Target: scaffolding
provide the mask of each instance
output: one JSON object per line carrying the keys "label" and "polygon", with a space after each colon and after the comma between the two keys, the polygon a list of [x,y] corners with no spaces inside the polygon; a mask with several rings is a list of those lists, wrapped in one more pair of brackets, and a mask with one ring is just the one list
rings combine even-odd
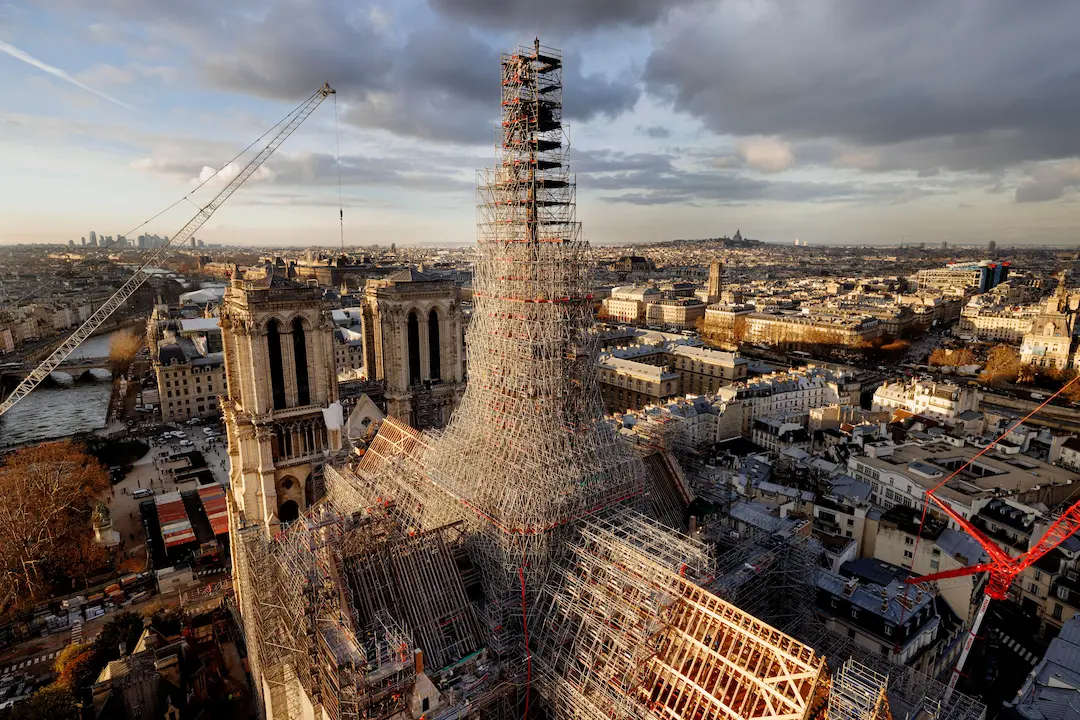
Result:
{"label": "scaffolding", "polygon": [[353,720],[385,718],[402,711],[416,669],[412,658],[415,647],[408,633],[387,613],[377,613],[359,626],[342,592],[341,519],[333,514],[316,511],[305,514],[269,542],[260,526],[234,532],[237,589],[256,692],[272,717],[303,717],[307,704],[322,705],[330,720]]}
{"label": "scaffolding", "polygon": [[[905,665],[895,665],[882,656],[827,628],[806,599],[814,596],[815,575],[821,550],[814,538],[798,534],[783,536],[745,528],[737,536],[725,527],[709,527],[707,535],[720,559],[715,579],[706,587],[743,610],[793,636],[816,651],[832,667],[838,669],[830,688],[829,699],[840,689],[841,694],[858,677],[883,679],[886,698],[893,717],[908,720],[985,720],[986,706],[976,699],[956,692],[944,703],[946,685],[916,669]],[[840,676],[848,661],[855,663],[847,676]],[[879,720],[875,715],[854,715],[860,720]]]}
{"label": "scaffolding", "polygon": [[841,666],[832,678],[828,702],[828,720],[892,720],[887,699],[885,694],[888,678],[850,659]]}
{"label": "scaffolding", "polygon": [[631,511],[623,510],[586,521],[541,595],[538,613],[543,620],[531,645],[539,672],[537,685],[558,716],[590,719],[668,717],[707,718],[806,718],[817,689],[824,678],[824,663],[813,651],[704,590],[699,583],[708,582],[715,570],[710,550],[700,542],[677,534]]}
{"label": "scaffolding", "polygon": [[[485,647],[498,668],[462,691],[467,701],[435,717],[502,716],[521,699],[521,717],[529,718],[530,697],[541,696],[546,716],[567,720],[660,719],[731,720],[821,718],[829,690],[824,651],[799,633],[816,627],[805,600],[812,549],[788,540],[724,546],[720,567],[714,545],[675,531],[694,495],[673,454],[676,424],[657,423],[642,436],[647,463],[605,418],[596,375],[589,255],[575,215],[575,185],[567,163],[568,144],[562,128],[562,54],[537,42],[501,58],[502,118],[499,161],[479,182],[478,258],[474,275],[474,311],[468,330],[469,385],[445,430],[420,432],[398,419],[386,418],[362,454],[325,466],[326,497],[270,539],[260,529],[233,529],[237,589],[257,691],[276,717],[310,717],[316,704],[333,720],[388,717],[404,712],[418,673],[412,656],[417,648],[443,676]],[[462,578],[462,566],[480,591],[471,597]]]}

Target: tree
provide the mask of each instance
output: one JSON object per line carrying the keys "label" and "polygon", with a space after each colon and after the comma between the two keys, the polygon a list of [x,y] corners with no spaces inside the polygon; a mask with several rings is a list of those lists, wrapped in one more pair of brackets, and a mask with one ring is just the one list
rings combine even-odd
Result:
{"label": "tree", "polygon": [[141,615],[129,611],[125,611],[115,615],[106,622],[94,643],[94,649],[101,668],[108,662],[119,658],[121,644],[129,654],[135,646],[144,628],[144,623]]}
{"label": "tree", "polygon": [[53,683],[38,690],[27,700],[14,706],[9,720],[40,720],[44,718],[51,720],[79,720],[80,712],[74,694],[58,684]]}
{"label": "tree", "polygon": [[114,335],[110,345],[110,352],[109,356],[110,366],[114,376],[126,374],[143,343],[143,335],[129,332],[119,332]]}
{"label": "tree", "polygon": [[94,647],[88,643],[67,645],[59,654],[54,662],[54,668],[57,674],[56,683],[76,695],[92,685],[100,671]]}
{"label": "tree", "polygon": [[108,478],[104,468],[69,440],[19,449],[11,454],[0,471],[0,573],[0,610],[41,597],[50,589],[54,580],[69,577],[73,569],[81,575],[81,565],[92,553],[84,546],[93,542],[90,518],[94,497],[108,488]]}
{"label": "tree", "polygon": [[904,357],[911,345],[910,341],[902,339],[896,339],[884,344],[880,347],[880,351],[887,357],[892,360],[898,360]]}
{"label": "tree", "polygon": [[938,347],[934,349],[929,356],[929,364],[933,366],[955,366],[972,365],[977,363],[974,353],[969,348],[947,349]]}
{"label": "tree", "polygon": [[1008,345],[996,345],[989,351],[986,363],[979,379],[984,382],[996,385],[1015,382],[1021,370],[1019,355],[1015,348]]}

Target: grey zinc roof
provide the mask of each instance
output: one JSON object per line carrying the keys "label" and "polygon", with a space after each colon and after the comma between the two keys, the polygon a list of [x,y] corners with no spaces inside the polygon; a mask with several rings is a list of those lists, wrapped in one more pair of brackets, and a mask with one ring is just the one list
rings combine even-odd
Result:
{"label": "grey zinc roof", "polygon": [[1014,701],[1006,704],[1012,706],[1020,717],[1030,720],[1080,720],[1080,615],[1067,620],[1058,635],[1051,643],[1045,655],[1028,677]]}

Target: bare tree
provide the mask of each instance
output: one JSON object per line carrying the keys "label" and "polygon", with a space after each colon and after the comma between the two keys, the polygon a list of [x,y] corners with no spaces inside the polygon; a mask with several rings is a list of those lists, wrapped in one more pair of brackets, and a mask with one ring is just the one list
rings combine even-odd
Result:
{"label": "bare tree", "polygon": [[0,470],[0,527],[0,609],[6,609],[23,601],[35,599],[46,593],[55,578],[85,574],[87,565],[101,558],[92,545],[91,508],[94,497],[108,487],[108,477],[100,464],[69,440],[16,450]]}

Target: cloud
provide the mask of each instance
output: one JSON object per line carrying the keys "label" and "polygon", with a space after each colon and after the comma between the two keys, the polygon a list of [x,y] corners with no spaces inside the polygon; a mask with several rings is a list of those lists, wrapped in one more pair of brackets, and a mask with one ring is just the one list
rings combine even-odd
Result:
{"label": "cloud", "polygon": [[976,170],[983,172],[1031,160],[1067,157],[1080,153],[1080,136],[1073,129],[1080,113],[1080,54],[1075,51],[1075,28],[1080,26],[1080,4],[1063,0],[1021,5],[997,0],[958,0],[951,2],[866,3],[826,0],[797,4],[765,0],[758,2],[732,2],[672,11],[653,31],[654,48],[645,65],[644,76],[648,92],[695,117],[716,133],[738,136],[774,136],[789,142],[802,163],[801,142],[831,143],[837,163],[848,167]]}
{"label": "cloud", "polygon": [[872,200],[880,202],[903,202],[934,192],[934,187],[905,183],[882,183],[819,181],[773,181],[749,175],[738,169],[717,166],[715,162],[689,167],[678,164],[676,155],[661,153],[626,153],[609,150],[577,152],[574,157],[580,189],[588,191],[601,191],[603,199],[610,202],[644,205],[683,204],[738,204],[765,201],[804,202],[847,202],[861,200]]}
{"label": "cloud", "polygon": [[[464,175],[454,157],[435,154],[426,162],[416,159],[385,156],[346,155],[341,158],[340,174],[342,183],[348,186],[394,187],[430,192],[468,193],[474,189],[474,183]],[[332,155],[316,153],[293,155],[276,155],[258,170],[248,182],[252,184],[283,186],[330,186],[338,184],[339,165]],[[141,157],[129,163],[133,169],[184,178],[191,186],[212,176],[217,165],[212,161],[182,154],[173,148],[165,148],[154,155]],[[238,162],[225,167],[211,184],[211,188],[221,186],[238,173],[243,166]]]}
{"label": "cloud", "polygon": [[124,85],[132,82],[135,78],[135,74],[131,69],[119,67],[109,64],[98,64],[78,73],[78,79],[87,84],[99,86]]}
{"label": "cloud", "polygon": [[1041,164],[1029,170],[1028,178],[1018,186],[1015,192],[1015,200],[1020,203],[1033,202],[1043,202],[1061,198],[1067,189],[1080,187],[1080,158],[1074,158],[1063,161]]}
{"label": "cloud", "polygon": [[438,12],[452,18],[487,27],[529,32],[534,29],[542,35],[555,31],[565,34],[586,33],[597,29],[620,26],[635,27],[650,26],[668,13],[674,6],[695,4],[695,0],[668,0],[661,2],[654,0],[547,0],[540,13],[534,0],[431,0],[431,6]]}
{"label": "cloud", "polygon": [[661,139],[670,137],[671,133],[669,129],[662,125],[642,126],[638,125],[636,129],[637,132],[651,138],[657,139]]}
{"label": "cloud", "polygon": [[780,139],[773,137],[750,137],[739,141],[736,147],[737,155],[751,168],[765,172],[773,173],[788,169],[794,164],[794,156],[790,144]]}
{"label": "cloud", "polygon": [[[242,39],[207,55],[201,73],[214,87],[275,99],[294,100],[327,79],[336,88],[346,122],[362,127],[382,129],[401,136],[460,143],[493,143],[499,95],[499,56],[502,49],[470,28],[444,21],[436,24],[417,17],[401,34],[386,33],[387,16],[370,12],[346,18],[338,14],[337,5],[317,3],[311,8],[280,1],[258,19],[234,18],[234,35]],[[614,117],[634,107],[641,92],[634,80],[583,72],[579,54],[568,52],[565,58],[565,118],[584,122],[598,116]]]}
{"label": "cloud", "polygon": [[9,55],[40,70],[67,82],[109,102],[128,110],[135,110],[132,106],[90,86],[72,76],[62,69],[49,65],[20,49],[3,41],[0,41],[0,51]]}

